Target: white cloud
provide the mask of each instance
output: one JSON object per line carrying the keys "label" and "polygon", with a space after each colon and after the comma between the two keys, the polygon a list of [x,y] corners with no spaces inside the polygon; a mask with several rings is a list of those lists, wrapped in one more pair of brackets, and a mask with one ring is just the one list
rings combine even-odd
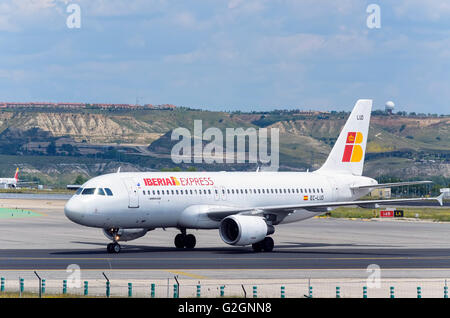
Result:
{"label": "white cloud", "polygon": [[139,34],[136,34],[127,39],[127,45],[132,48],[143,48],[146,46],[147,42],[144,36],[143,36]]}
{"label": "white cloud", "polygon": [[230,0],[228,3],[228,7],[229,9],[233,9],[237,7],[242,3],[243,3],[244,0]]}
{"label": "white cloud", "polygon": [[405,0],[403,1],[393,1],[392,5],[397,16],[401,18],[406,18],[417,21],[432,21],[436,22],[442,19],[446,19],[450,18],[450,2],[445,0],[429,0],[425,1],[419,0]]}
{"label": "white cloud", "polygon": [[366,34],[354,32],[332,34],[324,35],[309,33],[302,33],[285,36],[278,36],[264,37],[261,42],[261,54],[269,53],[280,60],[289,59],[293,60],[305,57],[313,58],[311,57],[325,56],[329,58],[334,57],[354,57],[363,53],[370,54],[375,44],[370,40]]}
{"label": "white cloud", "polygon": [[0,69],[0,78],[3,78],[9,81],[18,82],[16,83],[21,83],[31,78],[31,77],[35,77],[36,74],[32,71],[28,71],[23,69]]}
{"label": "white cloud", "polygon": [[429,54],[434,56],[435,58],[438,57],[445,59],[449,59],[450,57],[450,40],[448,37],[444,39],[434,40],[427,40],[422,43],[422,48]]}
{"label": "white cloud", "polygon": [[[216,104],[262,103],[275,105],[292,104],[303,100],[319,103],[334,99],[337,106],[354,94],[375,91],[387,95],[393,91],[399,99],[413,90],[417,105],[422,95],[438,95],[444,86],[435,83],[449,83],[448,75],[443,71],[450,55],[450,43],[446,17],[450,16],[450,2],[432,0],[428,2],[414,0],[381,2],[383,24],[381,30],[368,30],[365,23],[367,2],[358,0],[225,0],[219,1],[119,0],[0,0],[0,31],[16,31],[12,34],[4,32],[0,44],[5,48],[0,54],[5,66],[0,72],[1,82],[21,92],[20,81],[25,81],[24,89],[39,91],[40,96],[54,96],[53,83],[58,83],[61,96],[72,93],[69,82],[88,90],[95,86],[95,96],[108,93],[108,99],[125,99],[123,91],[132,92],[137,86],[152,92],[156,100],[173,94],[173,85],[180,88],[179,98],[185,105],[204,100]],[[66,29],[67,3],[79,3],[84,26],[79,31]],[[449,97],[444,95],[439,103],[448,105]],[[392,71],[393,76],[387,80],[384,75]],[[209,92],[222,92],[221,96]],[[325,84],[328,92],[322,92]]]}
{"label": "white cloud", "polygon": [[268,1],[264,0],[230,0],[228,3],[228,9],[235,10],[233,11],[238,11],[241,13],[256,13],[261,11],[265,9],[266,7],[265,3]]}
{"label": "white cloud", "polygon": [[17,32],[25,29],[30,26],[35,30],[44,27],[53,28],[57,25],[50,25],[51,21],[60,16],[63,12],[59,6],[62,2],[62,0],[7,0],[0,5],[0,30],[7,31],[13,31]]}
{"label": "white cloud", "polygon": [[17,9],[23,12],[33,12],[44,9],[50,8],[56,6],[56,0],[12,0],[12,5]]}
{"label": "white cloud", "polygon": [[138,14],[140,15],[163,11],[167,10],[169,2],[168,0],[77,0],[81,8],[86,11],[87,14],[91,16],[102,16],[106,17],[117,16],[126,16]]}
{"label": "white cloud", "polygon": [[184,29],[199,30],[204,30],[210,28],[215,20],[207,18],[203,19],[198,19],[193,13],[188,11],[183,10],[178,12],[169,12],[158,22],[163,23],[171,24]]}
{"label": "white cloud", "polygon": [[312,34],[301,33],[299,34],[290,35],[286,36],[277,36],[267,37],[263,38],[262,43],[262,47],[265,52],[269,52],[277,56],[282,58],[284,57],[295,58],[316,52],[324,47],[326,41],[324,37],[320,35]]}
{"label": "white cloud", "polygon": [[202,49],[198,49],[190,52],[177,54],[170,54],[164,57],[163,58],[163,62],[168,63],[176,63],[187,64],[191,64],[200,60],[204,60],[207,56],[206,51]]}
{"label": "white cloud", "polygon": [[337,1],[333,0],[304,0],[300,1],[296,0],[277,0],[277,5],[282,5],[289,8],[289,12],[301,17],[306,17],[310,18],[335,16],[342,15],[359,14],[365,15],[365,9],[364,2],[359,0],[341,0]]}
{"label": "white cloud", "polygon": [[8,16],[4,16],[0,15],[0,31],[17,31],[18,29],[14,24],[10,22],[10,18]]}

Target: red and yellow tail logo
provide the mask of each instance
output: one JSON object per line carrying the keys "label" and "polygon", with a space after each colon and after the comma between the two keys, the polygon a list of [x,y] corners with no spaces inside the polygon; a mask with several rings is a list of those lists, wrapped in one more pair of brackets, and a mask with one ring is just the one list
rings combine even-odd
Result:
{"label": "red and yellow tail logo", "polygon": [[361,132],[349,132],[347,136],[347,138],[343,156],[342,162],[359,162],[362,160],[363,154],[363,150],[360,144],[363,142],[363,136]]}

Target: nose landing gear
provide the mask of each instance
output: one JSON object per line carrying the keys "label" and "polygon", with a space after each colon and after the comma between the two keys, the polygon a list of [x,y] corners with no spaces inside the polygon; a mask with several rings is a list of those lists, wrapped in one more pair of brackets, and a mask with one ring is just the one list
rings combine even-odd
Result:
{"label": "nose landing gear", "polygon": [[107,246],[107,252],[110,253],[119,253],[121,250],[121,246],[116,242],[112,243],[109,243]]}
{"label": "nose landing gear", "polygon": [[107,247],[107,252],[110,253],[118,253],[121,251],[121,247],[118,243],[119,238],[120,240],[119,229],[111,228],[108,232],[109,235],[107,235],[109,238],[113,240],[113,242],[108,244]]}

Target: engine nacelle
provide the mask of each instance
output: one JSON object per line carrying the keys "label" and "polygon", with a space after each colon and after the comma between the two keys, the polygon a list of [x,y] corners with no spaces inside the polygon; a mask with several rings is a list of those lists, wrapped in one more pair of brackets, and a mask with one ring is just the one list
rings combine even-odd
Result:
{"label": "engine nacelle", "polygon": [[111,240],[116,241],[130,241],[136,239],[145,235],[149,230],[150,229],[119,229],[116,234],[115,232],[110,229],[103,229],[103,232],[106,237]]}
{"label": "engine nacelle", "polygon": [[268,225],[263,217],[243,215],[233,215],[225,218],[220,222],[219,232],[221,237],[224,242],[230,245],[234,245],[243,246],[256,243],[261,241],[268,235],[274,233],[274,228],[272,225]]}

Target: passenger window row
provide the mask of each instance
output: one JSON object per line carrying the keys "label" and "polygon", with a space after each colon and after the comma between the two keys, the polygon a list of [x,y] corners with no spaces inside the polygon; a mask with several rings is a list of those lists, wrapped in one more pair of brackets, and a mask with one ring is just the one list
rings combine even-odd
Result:
{"label": "passenger window row", "polygon": [[[306,194],[310,193],[317,194],[324,193],[323,188],[265,188],[251,189],[245,188],[247,189],[221,189],[222,194],[287,194]],[[180,190],[143,190],[143,195],[193,195],[212,194],[212,191],[209,189],[192,189]],[[215,194],[219,194],[219,190],[215,189]]]}
{"label": "passenger window row", "polygon": [[197,192],[197,189],[191,189],[189,190],[151,190],[153,191],[147,190],[143,190],[143,195],[171,195],[192,195],[196,194],[194,195],[200,194],[198,195],[205,194],[212,194],[212,193],[210,189],[206,190],[207,189],[201,190],[200,188]]}

